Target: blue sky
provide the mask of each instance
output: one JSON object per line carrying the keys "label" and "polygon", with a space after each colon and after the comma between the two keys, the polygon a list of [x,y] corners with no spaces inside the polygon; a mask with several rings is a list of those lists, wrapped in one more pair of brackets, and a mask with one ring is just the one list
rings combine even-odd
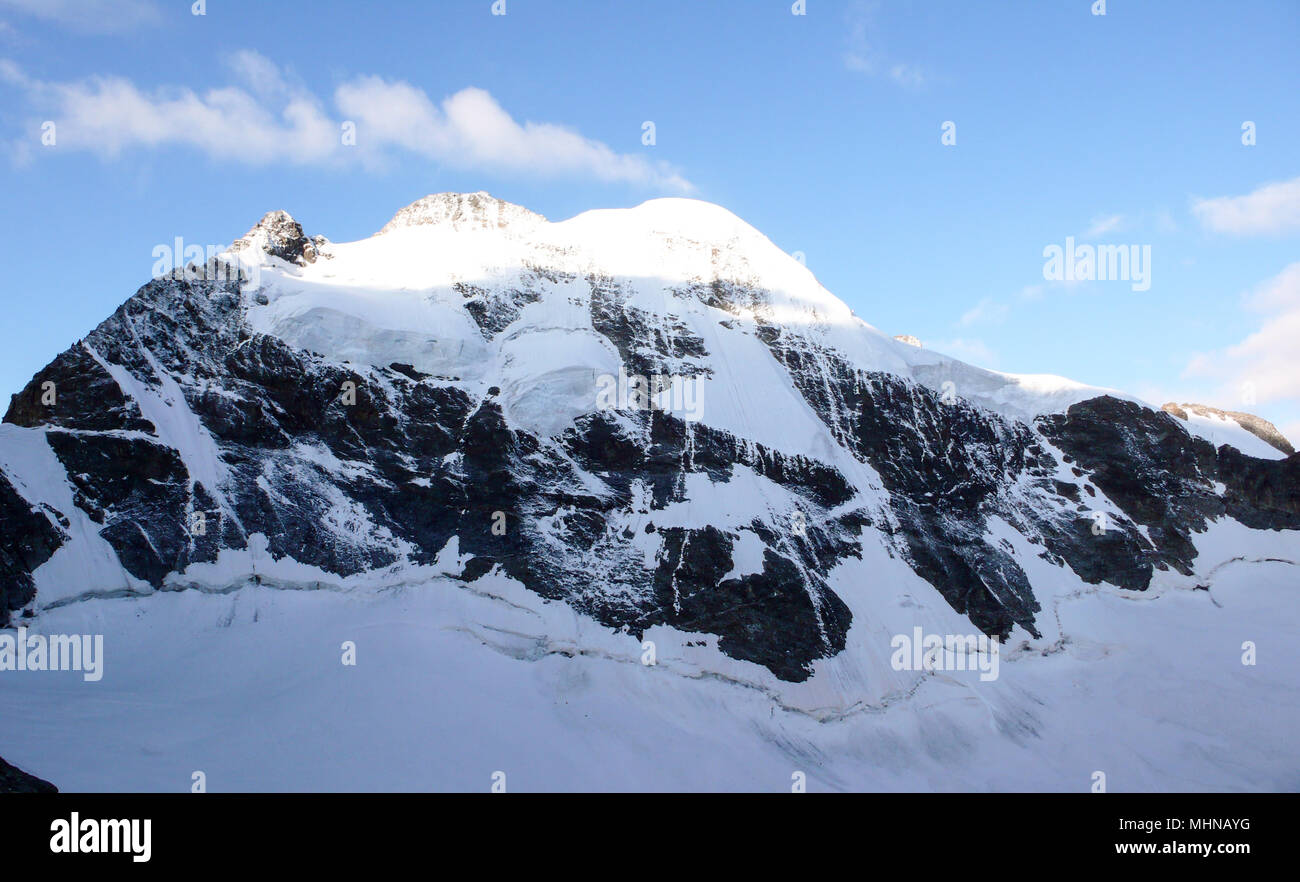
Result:
{"label": "blue sky", "polygon": [[[630,206],[656,196],[684,194],[722,204],[807,261],[822,283],[878,328],[1000,371],[1054,373],[1163,400],[1195,400],[1264,414],[1300,442],[1300,372],[1293,370],[1300,321],[1300,7],[1294,0],[1106,0],[1106,15],[1093,15],[1093,0],[1003,2],[806,0],[806,15],[793,15],[790,0],[505,0],[506,15],[492,15],[492,0],[368,4],[207,1],[201,17],[187,3],[150,0],[0,0],[0,242],[6,315],[0,391],[7,394],[104,318],[149,277],[159,243],[229,243],[270,209],[286,208],[312,233],[343,242],[372,234],[400,207],[429,192],[484,190],[558,220],[597,207]],[[1081,243],[1151,246],[1151,288],[1136,292],[1128,281],[1056,282],[1044,280],[1044,249],[1071,236]],[[342,122],[357,123],[356,146],[341,145]],[[944,122],[955,123],[956,144],[940,142]],[[655,144],[642,144],[643,122],[655,122]],[[55,144],[42,144],[44,122],[54,122]],[[1255,144],[1241,143],[1246,121],[1255,123]]]}

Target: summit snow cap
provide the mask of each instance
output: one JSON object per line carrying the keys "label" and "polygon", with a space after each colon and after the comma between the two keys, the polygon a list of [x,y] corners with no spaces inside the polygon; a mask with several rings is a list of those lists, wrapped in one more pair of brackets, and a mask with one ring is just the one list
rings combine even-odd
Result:
{"label": "summit snow cap", "polygon": [[428,195],[399,210],[377,235],[383,235],[398,229],[429,225],[444,225],[458,232],[475,229],[526,232],[546,222],[546,218],[527,209],[494,197],[483,191],[473,193],[444,193]]}

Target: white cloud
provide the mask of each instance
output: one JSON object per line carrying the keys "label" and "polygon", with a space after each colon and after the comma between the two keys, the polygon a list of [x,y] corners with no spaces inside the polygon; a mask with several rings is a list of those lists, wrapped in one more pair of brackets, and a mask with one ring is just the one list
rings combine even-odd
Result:
{"label": "white cloud", "polygon": [[1111,215],[1095,218],[1082,235],[1086,238],[1096,238],[1118,230],[1123,227],[1125,219],[1122,214]]}
{"label": "white cloud", "polygon": [[[384,164],[404,154],[416,154],[454,167],[531,175],[585,177],[688,192],[692,185],[669,165],[632,154],[621,154],[602,143],[553,123],[518,122],[485,90],[467,87],[436,104],[424,91],[408,83],[364,75],[339,85],[333,96],[333,112],[304,85],[285,75],[277,65],[254,51],[233,54],[228,63],[240,84],[198,93],[182,87],[144,91],[122,77],[96,77],[64,84],[30,80],[13,63],[0,60],[0,79],[24,90],[41,115],[57,124],[57,149],[82,150],[112,157],[131,149],[177,146],[193,148],[217,159],[259,165],[281,162],[303,165]],[[343,123],[355,123],[355,146],[343,145]]]}
{"label": "white cloud", "polygon": [[119,33],[155,23],[160,19],[159,9],[152,0],[0,0],[0,7],[55,23],[73,30],[85,33]]}
{"label": "white cloud", "polygon": [[292,86],[286,74],[272,61],[254,50],[238,50],[225,59],[225,63],[239,82],[256,94],[268,99],[283,98],[294,92],[307,97],[308,91],[304,84],[295,80]]}
{"label": "white cloud", "polygon": [[1244,299],[1246,307],[1265,316],[1262,326],[1240,342],[1223,350],[1194,356],[1183,371],[1183,378],[1204,378],[1214,381],[1216,398],[1228,406],[1248,410],[1254,403],[1263,404],[1284,399],[1300,399],[1300,293],[1300,261],[1289,265],[1276,276],[1260,285]]}
{"label": "white cloud", "polygon": [[958,322],[962,327],[980,323],[999,323],[1004,319],[1009,310],[1009,305],[997,302],[986,296],[972,308],[962,315]]}
{"label": "white cloud", "polygon": [[844,54],[844,63],[846,68],[852,71],[863,73],[874,73],[876,69],[874,63],[869,60],[867,56],[856,50],[851,49]]}
{"label": "white cloud", "polygon": [[876,0],[857,0],[849,9],[846,18],[848,28],[847,47],[843,56],[843,62],[847,70],[871,76],[882,75],[901,85],[909,87],[919,87],[927,83],[927,76],[921,68],[915,65],[890,60],[879,46],[877,19],[880,3]]}
{"label": "white cloud", "polygon": [[1193,200],[1192,210],[1204,226],[1213,231],[1237,235],[1274,234],[1300,229],[1300,177],[1291,180],[1266,184],[1243,196]]}
{"label": "white cloud", "polygon": [[556,124],[515,121],[486,90],[467,87],[435,105],[424,92],[403,82],[389,82],[371,75],[340,86],[335,97],[340,113],[357,123],[359,144],[367,148],[362,139],[375,139],[379,145],[394,145],[459,167],[480,165],[512,171],[556,175],[590,176],[603,181],[621,181],[689,192],[691,184],[665,164],[651,163],[641,156],[617,153],[609,147]]}
{"label": "white cloud", "polygon": [[914,66],[905,64],[895,64],[890,67],[889,74],[890,78],[900,84],[912,87],[918,87],[924,85],[926,81],[926,76],[920,69]]}

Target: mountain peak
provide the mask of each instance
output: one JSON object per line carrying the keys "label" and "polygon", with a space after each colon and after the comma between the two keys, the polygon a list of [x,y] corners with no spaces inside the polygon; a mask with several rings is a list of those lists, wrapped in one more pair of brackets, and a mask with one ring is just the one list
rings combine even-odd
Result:
{"label": "mountain peak", "polygon": [[389,222],[380,230],[378,236],[399,229],[427,225],[447,226],[458,231],[470,229],[530,229],[546,221],[544,217],[523,207],[497,198],[484,191],[473,193],[446,192],[428,195],[399,210]]}
{"label": "mountain peak", "polygon": [[[736,725],[770,766],[734,762],[736,782],[780,781],[807,756],[825,757],[835,780],[892,786],[899,779],[852,745],[907,740],[928,707],[963,739],[1008,738],[959,752],[981,776],[989,756],[1017,757],[1075,788],[1099,749],[1089,741],[1072,757],[1059,744],[1017,733],[1069,731],[1077,678],[1138,684],[1155,697],[1203,687],[1231,697],[1239,685],[1213,653],[1177,654],[1189,633],[1236,641],[1242,633],[1282,646],[1296,618],[1294,567],[1300,543],[1300,456],[1286,457],[1233,422],[1180,408],[1186,422],[1121,395],[1051,376],[997,374],[891,338],[856,317],[794,257],[726,210],[697,200],[657,200],[553,223],[482,193],[430,195],[399,213],[388,235],[323,246],[285,212],[270,212],[233,249],[258,272],[238,291],[216,273],[153,279],[15,394],[0,430],[0,629],[28,619],[35,644],[91,626],[129,653],[109,664],[122,711],[102,726],[146,741],[158,715],[135,713],[163,666],[189,675],[183,694],[199,694],[212,672],[240,664],[256,634],[290,629],[258,670],[289,671],[304,644],[373,627],[373,640],[401,640],[390,660],[439,674],[454,707],[504,706],[493,726],[545,725],[548,745],[579,732],[584,750],[619,759],[643,720],[674,725],[700,708]],[[601,725],[632,721],[600,743],[556,715],[537,683],[568,697],[575,682],[601,691]],[[468,746],[433,784],[463,789],[457,768],[527,768],[537,754],[474,751],[481,733],[450,729],[450,744]],[[1273,735],[1244,779],[1290,784],[1286,733]],[[1186,725],[1148,748],[1174,754],[1207,717],[1176,697],[1155,710]],[[1114,730],[1135,703],[1137,693],[1098,688],[1088,712]],[[3,750],[13,759],[44,755],[45,727],[6,726]],[[186,746],[130,766],[147,785],[192,761]],[[230,694],[223,703],[261,709],[302,677]],[[60,763],[31,771],[87,782],[80,743],[72,743]],[[1263,679],[1230,709],[1240,718],[1269,703],[1276,683]],[[324,676],[296,707],[325,706],[340,695],[335,678]],[[373,737],[335,780],[367,782]],[[278,715],[273,750],[308,731],[297,717]],[[831,726],[850,747],[838,755],[801,735]],[[364,688],[388,701],[393,666],[378,664]],[[5,684],[0,716],[43,687]],[[436,708],[398,734],[404,743],[447,717]],[[539,782],[573,787],[567,755]],[[1190,782],[1227,786],[1213,756]],[[1161,654],[1202,658],[1200,668],[1143,663]],[[69,703],[56,722],[76,734],[86,715]],[[900,753],[934,768],[928,741]],[[430,636],[414,656],[404,635],[412,625]],[[652,640],[657,672],[638,674]],[[256,744],[226,768],[259,761]],[[272,763],[247,780],[276,780]],[[410,780],[405,765],[380,782]],[[997,777],[963,778],[987,790]],[[1037,741],[1042,753],[1009,753]]]}
{"label": "mountain peak", "polygon": [[247,249],[258,251],[277,257],[289,263],[305,264],[314,262],[325,240],[321,237],[310,238],[306,236],[300,223],[284,210],[275,210],[266,213],[245,235],[232,244],[231,251],[237,252]]}

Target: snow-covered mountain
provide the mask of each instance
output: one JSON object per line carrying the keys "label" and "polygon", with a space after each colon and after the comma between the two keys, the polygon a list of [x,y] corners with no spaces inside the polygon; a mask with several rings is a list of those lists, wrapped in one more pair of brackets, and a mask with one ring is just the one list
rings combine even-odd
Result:
{"label": "snow-covered mountain", "polygon": [[[29,771],[70,788],[183,788],[198,768],[227,788],[480,789],[494,770],[514,769],[520,786],[540,788],[788,789],[794,771],[826,787],[1086,789],[1095,770],[1117,772],[1116,789],[1296,788],[1300,779],[1285,733],[1251,734],[1253,723],[1300,723],[1299,655],[1283,637],[1299,623],[1300,455],[1287,455],[1235,421],[1183,420],[1126,395],[1061,379],[986,371],[876,331],[755,229],[714,204],[668,198],[557,222],[481,193],[432,195],[407,206],[371,238],[344,244],[309,235],[285,212],[270,213],[218,260],[152,281],[15,395],[0,429],[0,615],[39,633],[105,633],[107,674],[99,683],[0,672],[0,752]],[[898,638],[925,635],[990,635],[1000,642],[997,678],[899,664]],[[76,725],[104,746],[93,767],[78,757]],[[1242,665],[1246,642],[1270,646],[1258,665]],[[357,666],[339,664],[343,641],[357,645]]]}

